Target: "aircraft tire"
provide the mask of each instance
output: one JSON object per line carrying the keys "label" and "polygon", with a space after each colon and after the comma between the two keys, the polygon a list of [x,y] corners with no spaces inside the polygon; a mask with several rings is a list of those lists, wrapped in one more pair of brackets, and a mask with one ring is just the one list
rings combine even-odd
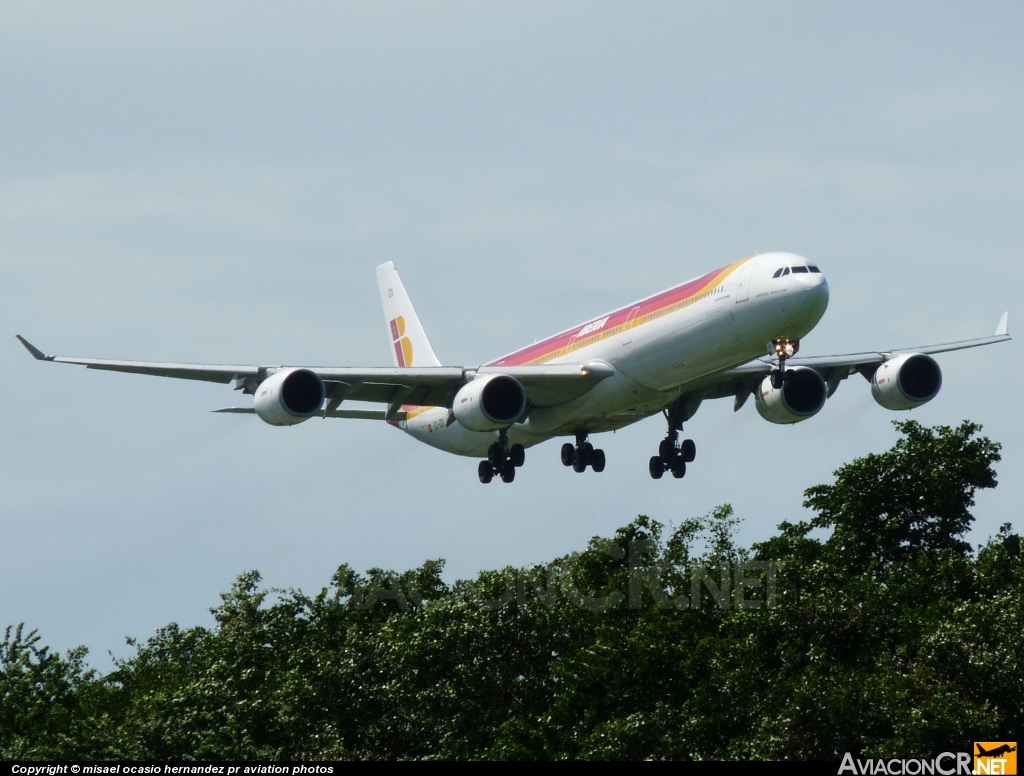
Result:
{"label": "aircraft tire", "polygon": [[686,462],[680,457],[674,461],[671,467],[672,474],[674,478],[679,479],[683,478],[686,473]]}
{"label": "aircraft tire", "polygon": [[509,459],[514,467],[520,467],[524,465],[525,459],[525,449],[522,444],[517,443],[511,446]]}
{"label": "aircraft tire", "polygon": [[561,461],[564,466],[572,466],[573,464],[575,449],[571,443],[566,443],[562,445],[560,453],[561,457]]}
{"label": "aircraft tire", "polygon": [[605,470],[606,461],[605,452],[601,449],[595,449],[592,454],[590,464],[594,472],[599,473]]}
{"label": "aircraft tire", "polygon": [[675,452],[675,448],[671,439],[665,438],[659,445],[659,457],[663,460],[671,460],[674,456]]}
{"label": "aircraft tire", "polygon": [[665,470],[663,460],[660,456],[654,456],[650,458],[649,465],[649,470],[650,476],[654,479],[660,479],[663,475]]}
{"label": "aircraft tire", "polygon": [[586,470],[587,462],[584,449],[574,450],[573,470],[578,473],[582,473]]}
{"label": "aircraft tire", "polygon": [[687,463],[691,463],[695,460],[696,454],[696,446],[694,441],[690,439],[685,439],[682,444],[681,449],[683,460]]}
{"label": "aircraft tire", "polygon": [[500,444],[496,442],[489,446],[487,456],[488,461],[494,469],[500,468],[504,462],[505,458],[504,450]]}
{"label": "aircraft tire", "polygon": [[501,470],[500,475],[501,480],[506,483],[510,483],[514,480],[516,471],[515,467],[510,462],[505,464]]}
{"label": "aircraft tire", "polygon": [[490,483],[493,477],[493,470],[489,461],[481,461],[478,466],[478,476],[481,483],[486,484]]}

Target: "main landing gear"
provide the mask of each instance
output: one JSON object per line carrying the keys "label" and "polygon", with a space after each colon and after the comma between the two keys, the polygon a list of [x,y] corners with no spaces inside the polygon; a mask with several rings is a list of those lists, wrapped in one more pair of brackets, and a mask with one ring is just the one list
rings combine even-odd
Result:
{"label": "main landing gear", "polygon": [[492,481],[495,474],[499,475],[503,482],[510,483],[514,480],[516,468],[521,467],[525,461],[525,449],[523,445],[518,443],[508,446],[507,430],[500,430],[499,439],[488,448],[487,460],[481,461],[478,466],[478,476],[481,483],[486,484]]}
{"label": "main landing gear", "polygon": [[668,433],[659,446],[659,454],[649,460],[649,474],[654,479],[660,479],[666,471],[671,471],[674,478],[680,479],[685,476],[687,464],[694,462],[696,455],[696,447],[693,440],[685,439],[679,444],[679,433],[682,429],[684,420],[689,419],[696,410],[696,406],[689,407],[684,396],[665,409],[664,413],[668,426]]}
{"label": "main landing gear", "polygon": [[587,434],[579,431],[576,435],[576,444],[564,443],[561,449],[561,461],[564,466],[571,466],[576,473],[583,473],[589,465],[594,472],[601,473],[605,468],[606,460],[604,451],[593,447],[587,440]]}
{"label": "main landing gear", "polygon": [[649,464],[649,472],[652,478],[660,479],[666,471],[671,471],[673,476],[678,479],[684,477],[686,472],[686,464],[694,462],[696,455],[696,447],[694,441],[690,439],[684,439],[680,445],[678,442],[679,432],[675,429],[671,429],[659,445],[659,455],[651,457]]}

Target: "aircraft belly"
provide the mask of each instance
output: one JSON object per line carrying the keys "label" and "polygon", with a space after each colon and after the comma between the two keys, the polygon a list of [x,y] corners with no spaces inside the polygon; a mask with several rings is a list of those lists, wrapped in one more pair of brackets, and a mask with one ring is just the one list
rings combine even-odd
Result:
{"label": "aircraft belly", "polygon": [[[449,412],[447,408],[430,408],[399,424],[400,428],[411,436],[424,443],[449,453],[471,457],[485,458],[488,447],[497,440],[498,432],[479,432],[469,430],[456,421],[448,425],[447,421]],[[544,441],[547,437],[531,433],[521,424],[515,424],[509,431],[509,441],[513,444],[518,443],[529,447]]]}
{"label": "aircraft belly", "polygon": [[622,427],[661,410],[671,398],[644,386],[617,370],[614,375],[603,380],[584,395],[558,406],[533,409],[523,427],[524,432],[544,437],[570,433],[582,429],[595,431]]}

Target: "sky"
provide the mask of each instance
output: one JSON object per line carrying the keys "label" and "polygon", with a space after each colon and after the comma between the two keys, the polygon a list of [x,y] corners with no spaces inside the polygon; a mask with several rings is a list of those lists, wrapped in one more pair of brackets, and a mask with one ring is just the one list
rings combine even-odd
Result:
{"label": "sky", "polygon": [[532,448],[513,485],[479,485],[475,461],[430,449],[378,421],[315,420],[282,430],[251,417],[209,414],[242,398],[225,387],[34,362],[13,334],[60,355],[192,362],[380,366],[391,362],[373,267],[394,260],[442,363],[474,365],[755,252],[793,250],[819,264],[831,287],[830,309],[801,347],[803,356],[902,347],[991,335],[1004,309],[1018,328],[1024,287],[1024,6],[1018,3],[373,2],[31,2],[0,3],[0,333],[0,626],[24,621],[56,650],[85,644],[97,669],[168,622],[200,626],[239,573],[258,568],[269,585],[318,591],[339,565],[404,569],[444,557],[449,582],[489,568],[542,562],[575,551],[642,513],[669,524],[731,502],[742,522],[740,542],[764,540],[782,520],[805,519],[801,493],[853,458],[888,448],[898,438],[890,421],[910,417],[928,425],[974,420],[1004,446],[997,490],[979,493],[972,542],[982,542],[1007,520],[1020,529],[1024,482],[1019,341],[939,357],[945,384],[937,400],[907,415],[877,407],[861,378],[848,379],[816,418],[795,426],[775,426],[727,400],[705,403],[686,429],[699,451],[684,480],[650,480],[646,464],[665,432],[659,416],[597,439],[609,459],[605,473],[577,475],[559,464],[557,440]]}

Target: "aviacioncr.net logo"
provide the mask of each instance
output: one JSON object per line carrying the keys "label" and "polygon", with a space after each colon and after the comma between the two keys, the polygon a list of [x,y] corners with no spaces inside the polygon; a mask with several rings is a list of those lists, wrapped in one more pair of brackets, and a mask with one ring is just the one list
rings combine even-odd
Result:
{"label": "aviacioncr.net logo", "polygon": [[858,776],[875,776],[883,774],[890,776],[969,776],[972,772],[972,754],[964,752],[943,752],[932,760],[916,759],[855,759],[848,751],[844,756],[838,772],[840,776],[844,774],[854,774]]}
{"label": "aviacioncr.net logo", "polygon": [[980,775],[998,774],[1002,776],[1015,776],[1017,772],[1017,765],[1016,754],[1017,746],[1016,742],[974,742],[974,767],[972,773]]}

